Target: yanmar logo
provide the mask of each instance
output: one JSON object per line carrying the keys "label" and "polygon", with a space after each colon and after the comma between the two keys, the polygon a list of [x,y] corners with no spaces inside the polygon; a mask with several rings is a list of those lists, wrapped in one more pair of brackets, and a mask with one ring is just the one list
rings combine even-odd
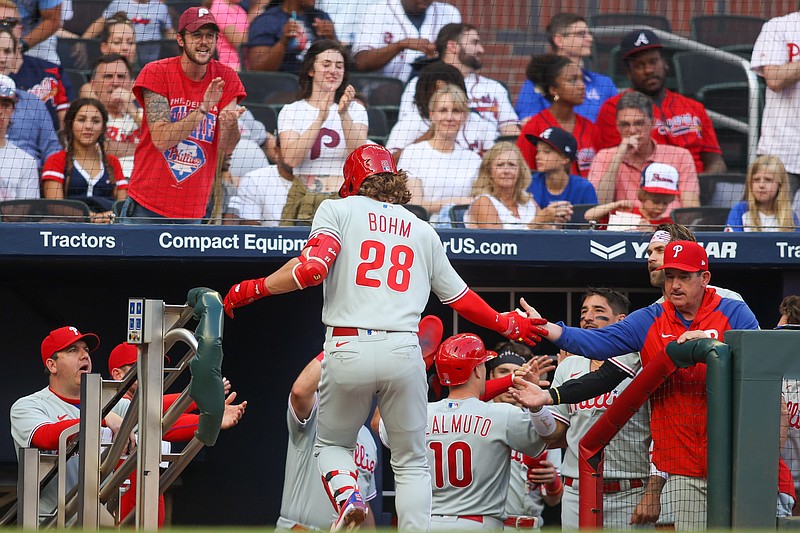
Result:
{"label": "yanmar logo", "polygon": [[626,241],[621,241],[609,246],[605,246],[593,240],[590,240],[590,253],[600,257],[606,260],[610,260],[626,253]]}

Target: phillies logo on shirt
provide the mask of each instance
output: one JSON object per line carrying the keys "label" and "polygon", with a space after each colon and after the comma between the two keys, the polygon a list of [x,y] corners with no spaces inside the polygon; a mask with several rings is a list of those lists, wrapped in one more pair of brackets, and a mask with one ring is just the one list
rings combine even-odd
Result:
{"label": "phillies logo on shirt", "polygon": [[385,32],[384,35],[384,43],[386,44],[390,44],[394,42],[394,38],[392,33],[390,32]]}
{"label": "phillies logo on shirt", "polygon": [[371,473],[374,473],[375,467],[375,461],[369,457],[365,448],[362,444],[358,443],[357,442],[353,457],[356,467],[362,469]]}
{"label": "phillies logo on shirt", "polygon": [[175,179],[179,183],[188,178],[203,166],[206,162],[206,155],[201,146],[193,140],[185,140],[170,148],[164,152],[164,156]]}
{"label": "phillies logo on shirt", "polygon": [[789,422],[791,428],[800,429],[800,406],[797,402],[787,401],[787,407],[789,415]]}
{"label": "phillies logo on shirt", "polygon": [[800,46],[795,43],[787,43],[788,49],[789,62],[791,63],[796,61],[800,55]]}

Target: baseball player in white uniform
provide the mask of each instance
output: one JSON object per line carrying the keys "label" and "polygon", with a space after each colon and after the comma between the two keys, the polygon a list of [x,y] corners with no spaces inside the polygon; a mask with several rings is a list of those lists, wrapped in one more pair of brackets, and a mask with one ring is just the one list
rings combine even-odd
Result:
{"label": "baseball player in white uniform", "polygon": [[[416,5],[420,3],[408,0],[382,0],[373,4],[363,15],[361,29],[356,37],[352,52],[360,71],[380,69],[376,73],[399,79],[406,82],[411,74],[413,61],[428,55],[433,55],[435,51],[434,43],[440,29],[447,24],[461,22],[461,16],[458,10],[448,3],[426,0],[427,7],[421,13],[423,20],[418,28],[409,17],[408,11],[412,12],[411,16],[418,18],[420,14]],[[381,55],[370,60],[371,68],[365,68],[363,54]]]}
{"label": "baseball player in white uniform", "polygon": [[[337,512],[320,482],[319,473],[313,453],[313,447],[316,434],[318,398],[317,391],[320,379],[323,351],[309,363],[294,382],[289,398],[287,413],[287,426],[289,431],[281,512],[276,525],[276,530],[328,530],[337,518]],[[362,425],[359,431],[354,457],[358,472],[358,479],[366,503],[377,495],[374,473],[377,463],[377,447],[374,439],[368,429]],[[374,518],[368,513],[365,526],[374,527]]]}
{"label": "baseball player in white uniform", "polygon": [[470,289],[451,266],[436,231],[400,205],[411,200],[405,173],[398,173],[389,150],[374,144],[359,147],[351,153],[344,165],[344,182],[339,192],[341,200],[323,200],[313,219],[309,241],[301,254],[267,277],[244,281],[232,287],[224,299],[226,313],[264,297],[323,284],[324,298],[322,318],[327,327],[319,397],[317,438],[315,448],[321,473],[340,513],[334,529],[361,525],[367,510],[358,486],[353,454],[358,432],[377,398],[391,445],[399,529],[428,530],[430,510],[430,480],[425,451],[426,400],[427,392],[425,369],[416,332],[431,290],[466,319],[515,339],[532,343],[539,340],[539,319],[524,318],[518,313],[499,314]]}
{"label": "baseball player in white uniform", "polygon": [[448,398],[428,405],[428,417],[426,435],[428,461],[430,465],[433,491],[431,530],[503,529],[507,493],[509,488],[512,450],[518,450],[530,456],[538,456],[546,447],[538,433],[547,434],[555,430],[555,420],[545,407],[534,414],[504,402],[483,402],[480,398],[485,390],[487,358],[495,353],[486,350],[480,338],[470,332],[453,336],[443,342],[436,356],[437,374],[442,384],[450,387]]}
{"label": "baseball player in white uniform", "polygon": [[[92,362],[89,354],[99,346],[99,338],[93,333],[82,334],[74,326],[66,326],[50,332],[41,344],[41,355],[43,363],[49,374],[49,384],[44,389],[19,399],[12,406],[10,412],[11,431],[16,451],[24,447],[35,447],[41,450],[57,452],[59,435],[66,429],[80,422],[80,393],[81,375],[92,372]],[[40,514],[53,514],[57,505],[57,479],[55,478],[42,489],[40,496]],[[122,420],[117,414],[110,413],[105,417],[101,438],[103,443],[109,443],[119,430]],[[66,484],[68,490],[77,484],[79,477],[79,459],[76,454],[67,461]]]}
{"label": "baseball player in white uniform", "polygon": [[[545,451],[537,457],[532,457],[513,449],[510,458],[510,483],[506,499],[504,530],[521,530],[538,529],[543,525],[542,512],[545,506],[555,506],[560,502],[563,492],[563,483],[556,469],[561,463],[561,449]],[[487,379],[496,379],[511,376],[531,358],[532,354],[526,346],[509,341],[496,346],[499,356],[486,360]],[[496,396],[492,401],[507,403],[520,407],[508,392]],[[538,367],[540,376],[554,369],[553,364]],[[540,357],[538,364],[544,363]],[[544,359],[549,360],[545,355]]]}

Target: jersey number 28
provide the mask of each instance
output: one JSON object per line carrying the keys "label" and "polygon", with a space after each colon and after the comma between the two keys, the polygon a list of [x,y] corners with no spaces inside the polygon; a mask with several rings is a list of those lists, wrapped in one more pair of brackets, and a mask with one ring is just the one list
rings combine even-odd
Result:
{"label": "jersey number 28", "polygon": [[[445,444],[439,441],[430,441],[428,445],[434,454],[433,468],[434,484],[436,488],[445,488],[445,480],[451,487],[463,488],[469,486],[473,479],[471,448],[467,442],[457,441],[451,443],[445,448]],[[444,479],[447,474],[447,480]]]}
{"label": "jersey number 28", "polygon": [[[361,244],[360,258],[364,261],[358,265],[356,277],[356,285],[375,288],[381,287],[382,280],[370,275],[372,271],[380,270],[386,262],[387,258],[386,245],[380,241],[372,240],[366,240]],[[386,277],[386,283],[389,288],[398,292],[405,292],[409,289],[410,277],[410,270],[414,261],[414,252],[410,247],[403,245],[394,245],[388,253],[389,267]]]}

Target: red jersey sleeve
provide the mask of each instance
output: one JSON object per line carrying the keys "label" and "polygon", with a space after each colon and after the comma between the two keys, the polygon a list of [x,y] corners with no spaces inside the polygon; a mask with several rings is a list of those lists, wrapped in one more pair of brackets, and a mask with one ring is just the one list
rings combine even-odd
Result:
{"label": "red jersey sleeve", "polygon": [[538,121],[535,120],[536,117],[531,117],[522,129],[520,134],[517,139],[517,145],[531,170],[535,170],[536,168],[535,158],[536,152],[536,148],[534,143],[527,139],[526,135],[538,135],[541,131],[535,131],[538,126]]}
{"label": "red jersey sleeve", "polygon": [[109,163],[113,169],[116,185],[118,190],[124,190],[128,188],[128,176],[125,176],[121,164],[119,160],[116,156],[112,155],[107,155]]}
{"label": "red jersey sleeve", "polygon": [[168,84],[172,78],[170,72],[170,67],[171,63],[177,63],[171,69],[180,68],[180,56],[177,57],[165,59],[149,63],[145,65],[136,79],[134,84],[133,91],[135,98],[144,109],[143,91],[146,89],[159,94],[164,95],[168,94]]}
{"label": "red jersey sleeve", "polygon": [[595,122],[594,147],[598,152],[603,149],[619,145],[621,140],[616,124],[616,111],[619,94],[605,101],[599,111]]}
{"label": "red jersey sleeve", "polygon": [[43,166],[41,178],[41,181],[56,181],[63,184],[65,180],[64,172],[66,159],[66,151],[60,151],[48,157]]}

